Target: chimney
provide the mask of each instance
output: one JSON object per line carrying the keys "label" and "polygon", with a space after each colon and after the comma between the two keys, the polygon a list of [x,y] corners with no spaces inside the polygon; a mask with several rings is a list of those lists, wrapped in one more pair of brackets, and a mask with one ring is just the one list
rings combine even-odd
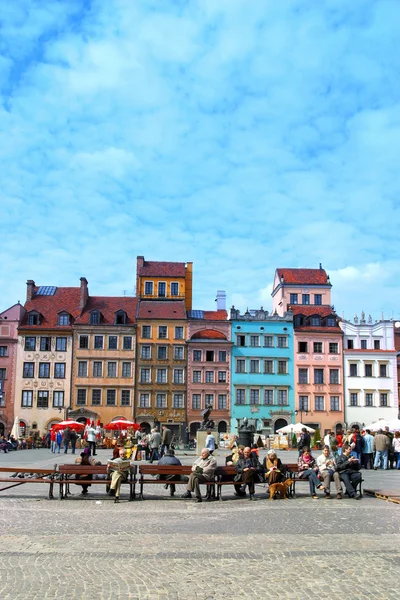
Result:
{"label": "chimney", "polygon": [[222,290],[218,290],[217,292],[217,296],[216,300],[217,304],[217,310],[226,310],[226,292]]}
{"label": "chimney", "polygon": [[27,280],[27,291],[26,300],[27,302],[32,300],[34,294],[35,282],[32,280]]}
{"label": "chimney", "polygon": [[81,276],[80,281],[81,282],[80,289],[80,301],[79,306],[80,310],[83,310],[85,306],[88,299],[88,282],[86,278]]}

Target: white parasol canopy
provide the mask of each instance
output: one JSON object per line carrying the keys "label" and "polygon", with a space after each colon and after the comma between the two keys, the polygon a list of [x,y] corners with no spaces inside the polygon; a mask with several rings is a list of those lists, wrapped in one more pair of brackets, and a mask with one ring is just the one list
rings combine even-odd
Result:
{"label": "white parasol canopy", "polygon": [[22,437],[21,436],[20,421],[19,417],[16,417],[11,431],[11,435],[17,440]]}
{"label": "white parasol canopy", "polygon": [[301,423],[297,423],[295,424],[290,424],[281,428],[277,430],[277,433],[301,433],[303,428],[306,428],[309,433],[313,433],[316,431],[315,430]]}
{"label": "white parasol canopy", "polygon": [[381,419],[369,425],[367,425],[362,429],[368,429],[375,432],[379,430],[380,429],[384,429],[385,427],[389,425],[389,423],[388,421],[384,419]]}
{"label": "white parasol canopy", "polygon": [[394,419],[390,421],[389,420],[388,425],[389,429],[391,432],[400,431],[400,419]]}

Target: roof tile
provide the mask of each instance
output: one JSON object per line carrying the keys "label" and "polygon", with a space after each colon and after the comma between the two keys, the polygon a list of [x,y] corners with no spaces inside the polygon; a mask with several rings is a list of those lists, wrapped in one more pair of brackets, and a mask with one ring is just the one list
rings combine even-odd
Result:
{"label": "roof tile", "polygon": [[138,275],[142,277],[185,277],[186,272],[186,268],[185,263],[172,262],[144,261],[143,266],[140,267],[138,271]]}
{"label": "roof tile", "polygon": [[170,301],[140,301],[139,304],[138,314],[137,318],[142,320],[145,319],[167,319],[186,320],[186,316],[185,301],[172,300]]}
{"label": "roof tile", "polygon": [[284,284],[303,285],[330,285],[325,269],[304,269],[278,268],[277,272],[280,278],[284,277]]}
{"label": "roof tile", "polygon": [[[28,325],[28,313],[19,327],[26,329],[37,330],[56,327],[65,330],[69,328],[65,326],[58,326],[58,313],[65,311],[71,315],[74,321],[81,313],[79,306],[80,300],[80,287],[57,287],[54,295],[48,296],[34,294],[31,300],[26,302],[24,306],[27,312],[35,311],[39,312],[41,316],[39,325]],[[39,289],[36,285],[35,292]]]}
{"label": "roof tile", "polygon": [[136,318],[137,298],[124,296],[122,297],[100,297],[90,296],[82,313],[75,321],[76,324],[90,324],[90,315],[93,310],[98,310],[101,314],[101,318],[100,325],[114,325],[115,321],[115,313],[119,310],[124,311],[127,315],[126,325],[134,325]]}

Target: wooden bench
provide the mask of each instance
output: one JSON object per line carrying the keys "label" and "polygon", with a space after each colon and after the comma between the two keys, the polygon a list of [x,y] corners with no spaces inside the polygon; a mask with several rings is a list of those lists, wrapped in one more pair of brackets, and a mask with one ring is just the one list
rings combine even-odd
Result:
{"label": "wooden bench", "polygon": [[[69,485],[72,483],[78,485],[105,485],[107,490],[111,484],[111,478],[106,465],[98,465],[90,466],[75,464],[65,464],[59,466],[59,470],[60,477],[58,481],[59,485],[59,495],[60,499],[66,499],[69,494]],[[136,465],[132,465],[127,481],[122,481],[122,484],[128,484],[130,488],[129,501],[133,500],[136,496],[135,490],[137,469]],[[86,476],[89,475],[106,475],[106,478],[98,479],[81,479],[76,476]]]}
{"label": "wooden bench", "polygon": [[[139,483],[140,487],[139,498],[143,500],[143,488],[145,484],[154,484],[163,485],[170,484],[184,484],[184,481],[175,481],[167,478],[170,476],[184,476],[189,477],[192,471],[192,467],[184,465],[139,465]],[[201,484],[207,486],[207,495],[215,496],[215,479]]]}
{"label": "wooden bench", "polygon": [[[0,492],[28,483],[46,484],[49,485],[49,499],[53,499],[53,488],[55,479],[58,474],[56,464],[53,469],[14,467],[0,467],[0,482],[10,484],[5,487],[0,488]],[[3,473],[23,474],[24,477],[3,476]],[[31,475],[31,477],[25,477],[26,475]]]}
{"label": "wooden bench", "polygon": [[[237,473],[235,466],[231,465],[232,466],[222,466],[218,467],[215,473],[217,490],[217,494],[216,498],[219,500],[222,500],[222,490],[223,486],[228,485],[233,485],[231,486],[240,485],[244,485],[239,481],[235,481],[235,477]],[[265,482],[259,481],[255,481],[255,485],[259,485],[266,486]]]}
{"label": "wooden bench", "polygon": [[[290,463],[285,465],[286,467],[287,476],[293,480],[293,484],[288,491],[288,495],[294,497],[296,496],[295,489],[296,483],[301,482],[309,482],[309,480],[305,478],[300,478],[298,468],[298,463]],[[362,496],[362,485],[363,481],[362,475],[360,481],[356,487],[356,492],[359,491],[360,496]],[[345,488],[345,494],[347,493]],[[321,483],[322,485],[322,480]]]}

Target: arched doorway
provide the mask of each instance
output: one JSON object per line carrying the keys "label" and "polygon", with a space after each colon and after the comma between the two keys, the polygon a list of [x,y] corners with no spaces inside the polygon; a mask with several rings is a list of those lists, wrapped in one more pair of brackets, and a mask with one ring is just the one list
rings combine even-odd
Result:
{"label": "arched doorway", "polygon": [[344,426],[340,423],[336,424],[335,428],[336,434],[342,431],[343,427]]}
{"label": "arched doorway", "polygon": [[190,438],[196,438],[197,431],[198,431],[201,425],[201,423],[199,422],[192,422],[190,425],[189,432]]}
{"label": "arched doorway", "polygon": [[224,421],[220,421],[218,424],[218,432],[221,433],[226,433],[227,431],[227,423]]}
{"label": "arched doorway", "polygon": [[288,424],[287,420],[283,418],[280,418],[276,420],[274,424],[274,433],[276,434],[278,429],[279,429],[286,426]]}
{"label": "arched doorway", "polygon": [[5,432],[5,424],[1,422],[0,423],[0,435],[3,436]]}
{"label": "arched doorway", "polygon": [[26,431],[27,427],[25,421],[21,420],[20,421],[20,428],[21,436],[24,437],[26,436]]}
{"label": "arched doorway", "polygon": [[144,433],[149,434],[151,430],[151,427],[149,423],[147,422],[141,422],[140,425],[141,429]]}

